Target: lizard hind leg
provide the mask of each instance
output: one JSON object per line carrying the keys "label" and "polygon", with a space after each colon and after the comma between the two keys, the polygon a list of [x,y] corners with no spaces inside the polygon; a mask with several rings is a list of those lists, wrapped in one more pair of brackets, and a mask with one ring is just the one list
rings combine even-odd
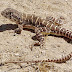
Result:
{"label": "lizard hind leg", "polygon": [[37,28],[36,26],[35,31],[36,35],[35,36],[38,41],[39,42],[35,42],[31,45],[30,49],[31,48],[32,51],[33,46],[40,46],[40,48],[42,48],[44,44],[44,36],[41,32],[41,28]]}
{"label": "lizard hind leg", "polygon": [[37,31],[37,28],[35,32],[36,32],[36,37],[37,39],[40,43],[40,47],[44,46],[43,47],[45,46],[45,43],[47,36],[51,34],[50,32],[51,32],[49,28],[47,27],[40,27],[40,29],[39,27]]}
{"label": "lizard hind leg", "polygon": [[39,42],[36,42],[32,44],[32,47],[36,45],[36,46],[40,46],[40,48],[45,48],[45,40],[46,38],[44,37],[48,37],[46,36],[50,34],[46,27],[41,27],[39,28],[35,28],[36,37],[38,41]]}

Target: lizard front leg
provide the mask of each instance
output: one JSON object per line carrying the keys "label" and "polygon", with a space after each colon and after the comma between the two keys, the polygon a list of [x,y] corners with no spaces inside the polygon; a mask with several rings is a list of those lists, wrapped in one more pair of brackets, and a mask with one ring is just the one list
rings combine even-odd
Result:
{"label": "lizard front leg", "polygon": [[14,33],[21,34],[21,32],[23,29],[23,25],[18,24],[18,29],[17,27],[14,31]]}
{"label": "lizard front leg", "polygon": [[15,29],[15,33],[16,33],[20,34],[24,27],[25,28],[35,30],[35,26],[33,26],[29,24],[24,24],[20,25],[19,23],[18,28]]}

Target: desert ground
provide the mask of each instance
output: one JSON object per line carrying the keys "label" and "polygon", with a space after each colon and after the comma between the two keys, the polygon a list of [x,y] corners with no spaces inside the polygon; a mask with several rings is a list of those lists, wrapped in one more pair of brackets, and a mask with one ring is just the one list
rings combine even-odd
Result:
{"label": "desert ground", "polygon": [[38,41],[33,40],[32,37],[36,34],[34,33],[29,30],[23,30],[21,34],[18,34],[14,35],[14,29],[18,28],[17,27],[17,25],[13,22],[8,19],[3,17],[1,14],[2,11],[7,8],[12,8],[22,13],[30,14],[34,14],[43,18],[46,18],[47,16],[51,16],[55,18],[56,19],[60,17],[60,16],[64,18],[63,22],[64,23],[60,26],[69,30],[72,30],[72,0],[0,0],[0,72],[72,72],[72,58],[70,58],[67,62],[63,63],[44,62],[42,63],[43,62],[37,63],[4,63],[6,62],[23,61],[41,60],[52,59],[58,59],[63,57],[67,55],[72,52],[72,41],[66,38],[62,37],[51,36],[51,35],[46,37],[45,42],[45,46],[44,48],[40,48],[40,46],[34,46],[31,52],[30,45]]}

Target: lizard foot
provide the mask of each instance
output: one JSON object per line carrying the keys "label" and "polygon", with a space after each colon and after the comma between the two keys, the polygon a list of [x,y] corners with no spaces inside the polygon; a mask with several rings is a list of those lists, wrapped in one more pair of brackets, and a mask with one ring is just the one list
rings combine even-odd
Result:
{"label": "lizard foot", "polygon": [[21,29],[20,28],[16,28],[14,32],[14,33],[21,34]]}
{"label": "lizard foot", "polygon": [[40,43],[42,42],[34,42],[34,43],[30,45],[31,52],[33,48],[35,46],[40,46],[40,48],[45,48],[44,42]]}

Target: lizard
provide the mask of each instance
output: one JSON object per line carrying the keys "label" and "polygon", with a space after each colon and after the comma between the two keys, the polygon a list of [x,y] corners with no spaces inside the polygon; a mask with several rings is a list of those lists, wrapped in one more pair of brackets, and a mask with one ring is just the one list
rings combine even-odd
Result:
{"label": "lizard", "polygon": [[[52,17],[50,17],[46,19],[42,19],[41,17],[37,16],[33,15],[35,14],[30,15],[32,14],[27,14],[23,13],[22,15],[22,13],[17,11],[17,10],[10,8],[9,8],[5,9],[5,10],[1,12],[1,15],[9,19],[17,24],[18,24],[18,28],[14,31],[20,34],[24,27],[25,28],[29,28],[35,30],[37,40],[39,41],[38,44],[43,45],[44,43],[44,35],[49,35],[50,34],[60,36],[64,36],[70,39],[72,39],[72,32],[68,30],[64,29],[66,28],[62,28],[58,25],[62,25],[59,23],[57,23],[58,19],[57,21]],[[43,61],[50,62],[64,62],[71,58],[72,56],[72,51],[71,54],[70,54],[67,56],[61,59],[53,60],[45,60]],[[36,61],[39,62],[41,61]]]}
{"label": "lizard", "polygon": [[[40,18],[42,17],[36,16],[33,14],[27,14],[23,13],[22,15],[22,13],[17,11],[17,10],[10,8],[6,8],[5,10],[1,12],[1,15],[16,23],[17,25],[18,23],[18,29],[15,30],[15,32],[22,33],[21,32],[22,30],[25,25],[32,25],[30,26],[41,27],[45,27],[47,25],[44,25],[46,21],[45,20],[45,19]],[[55,21],[55,25],[56,24],[60,25],[62,24],[57,23],[60,19],[61,22],[60,18],[59,20],[57,18],[56,22],[55,19],[56,18],[50,17],[46,17],[46,20],[50,22],[54,22]],[[29,26],[30,28],[34,29],[36,28],[32,27]],[[20,32],[18,32],[18,31],[19,31]],[[26,27],[27,27],[27,26],[26,26]]]}
{"label": "lizard", "polygon": [[[22,13],[17,11],[17,10],[10,8],[6,8],[5,10],[1,12],[1,15],[9,19],[17,24],[18,24],[18,28],[16,29],[15,30],[16,33],[20,34],[24,27],[25,29],[27,26],[27,28],[35,30],[36,34],[38,31],[36,30],[39,28],[44,27],[42,28],[47,27],[47,25],[50,26],[53,24],[56,24],[56,27],[58,25],[62,25],[60,24],[61,22],[60,23],[61,19],[54,20],[56,19],[52,17],[46,17],[46,20],[41,18],[41,17],[33,15],[35,14],[30,15],[32,14],[27,14],[23,13],[22,15]],[[37,33],[36,36],[37,38],[40,42],[39,37],[37,37]],[[40,45],[43,43],[39,42]],[[50,31],[50,29],[48,26],[49,29]],[[49,34],[51,34],[50,32]],[[58,23],[58,21],[59,21],[59,22]],[[48,25],[48,24],[49,24],[50,25]],[[43,41],[42,40],[42,42],[43,42]],[[36,32],[36,31],[37,31],[37,32]]]}

